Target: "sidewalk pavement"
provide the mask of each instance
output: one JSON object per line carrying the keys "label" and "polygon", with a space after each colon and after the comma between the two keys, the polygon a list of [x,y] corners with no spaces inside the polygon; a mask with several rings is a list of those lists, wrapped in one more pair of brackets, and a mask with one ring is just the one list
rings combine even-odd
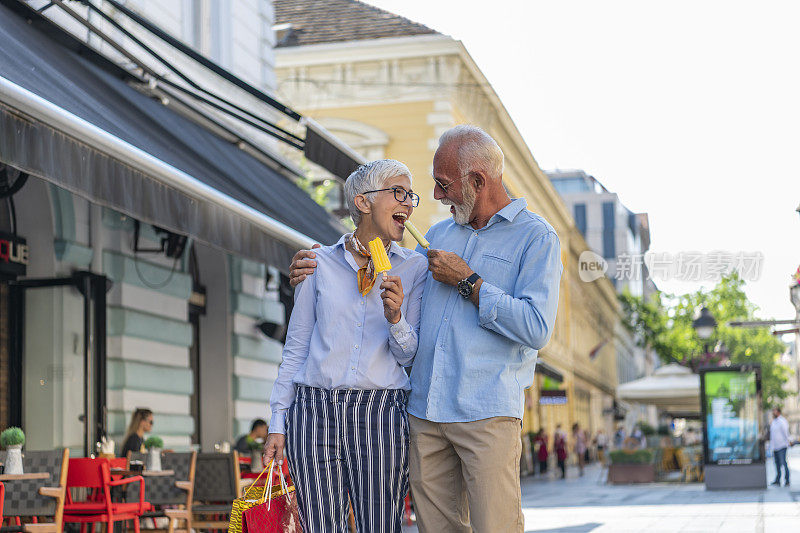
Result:
{"label": "sidewalk pavement", "polygon": [[[800,448],[796,447],[787,455],[794,485],[789,487],[770,487],[766,490],[748,491],[706,491],[703,483],[658,483],[642,485],[605,485],[605,473],[598,464],[587,467],[584,477],[578,477],[576,468],[570,469],[566,480],[529,476],[522,479],[522,502],[526,533],[621,533],[636,532],[659,533],[692,532],[704,533],[721,532],[729,533],[752,532],[800,532]],[[770,457],[767,464],[768,481],[774,480],[774,466]],[[418,530],[411,525],[402,531],[410,533]]]}

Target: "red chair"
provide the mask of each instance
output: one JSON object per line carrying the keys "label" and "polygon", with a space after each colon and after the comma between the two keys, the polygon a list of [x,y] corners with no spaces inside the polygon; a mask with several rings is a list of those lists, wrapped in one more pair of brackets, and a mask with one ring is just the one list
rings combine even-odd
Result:
{"label": "red chair", "polygon": [[5,491],[4,486],[2,482],[0,482],[0,526],[2,526],[3,520],[3,511],[4,501]]}
{"label": "red chair", "polygon": [[[139,533],[140,529],[139,517],[150,507],[144,500],[144,480],[142,476],[136,476],[124,478],[115,481],[111,479],[108,459],[102,458],[96,459],[81,458],[69,460],[67,488],[80,487],[94,490],[94,495],[90,500],[77,502],[73,501],[69,492],[67,501],[65,505],[63,522],[81,523],[81,533],[85,533],[85,527],[86,523],[103,522],[113,527],[113,523],[120,521],[133,520],[135,533]],[[139,481],[139,502],[129,503],[113,502],[111,496],[111,487],[125,485]]]}

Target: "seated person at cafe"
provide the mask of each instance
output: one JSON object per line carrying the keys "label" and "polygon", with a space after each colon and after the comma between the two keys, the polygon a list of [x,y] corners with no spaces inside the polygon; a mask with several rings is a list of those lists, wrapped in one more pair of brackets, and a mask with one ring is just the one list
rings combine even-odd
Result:
{"label": "seated person at cafe", "polygon": [[[259,440],[262,445],[267,436],[268,430],[268,426],[266,421],[260,418],[254,420],[251,426],[251,430],[249,434],[243,435],[237,440],[234,449],[241,454],[249,455],[251,452],[251,447],[250,443]],[[259,450],[262,446],[258,446]]]}
{"label": "seated person at cafe", "polygon": [[152,431],[153,423],[153,413],[150,409],[144,408],[137,408],[133,413],[123,443],[120,453],[120,457],[127,457],[129,451],[134,452],[144,452],[143,446],[145,433]]}

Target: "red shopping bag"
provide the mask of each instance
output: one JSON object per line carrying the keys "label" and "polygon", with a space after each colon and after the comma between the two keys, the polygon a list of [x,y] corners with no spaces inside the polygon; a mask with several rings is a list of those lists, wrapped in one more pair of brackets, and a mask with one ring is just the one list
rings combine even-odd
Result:
{"label": "red shopping bag", "polygon": [[273,487],[273,461],[270,466],[269,481],[264,494],[264,502],[244,511],[242,518],[242,533],[302,533],[302,530],[294,486],[287,485],[282,469],[278,467],[279,486]]}

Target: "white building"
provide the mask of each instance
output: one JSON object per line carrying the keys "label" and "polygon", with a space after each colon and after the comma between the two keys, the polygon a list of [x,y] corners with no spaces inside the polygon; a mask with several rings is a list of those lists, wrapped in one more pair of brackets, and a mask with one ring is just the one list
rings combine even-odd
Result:
{"label": "white building", "polygon": [[281,357],[281,341],[291,295],[285,274],[293,251],[316,242],[332,244],[345,229],[294,183],[302,172],[281,155],[283,150],[316,150],[317,156],[354,165],[353,153],[304,123],[301,116],[274,99],[273,8],[271,0],[132,0],[93,2],[99,11],[72,2],[46,7],[48,2],[4,3],[0,13],[0,173],[11,186],[0,203],[0,229],[15,246],[28,250],[27,264],[0,271],[0,426],[22,425],[30,450],[72,447],[74,456],[93,451],[96,440],[106,434],[119,440],[135,407],[154,410],[155,431],[170,449],[209,449],[246,431],[252,418],[269,418],[268,399]]}
{"label": "white building", "polygon": [[[635,296],[649,296],[655,293],[656,287],[648,275],[643,259],[650,245],[649,219],[647,213],[634,213],[624,206],[616,193],[610,191],[595,178],[582,170],[553,170],[546,173],[572,214],[578,229],[583,235],[588,245],[608,263],[607,275],[619,293],[626,291]],[[617,365],[618,381],[622,384],[651,374],[658,365],[657,355],[636,345],[634,337],[620,323],[616,336]],[[653,425],[656,420],[654,408],[648,409],[638,406],[629,410],[627,421],[629,425],[643,418]]]}

